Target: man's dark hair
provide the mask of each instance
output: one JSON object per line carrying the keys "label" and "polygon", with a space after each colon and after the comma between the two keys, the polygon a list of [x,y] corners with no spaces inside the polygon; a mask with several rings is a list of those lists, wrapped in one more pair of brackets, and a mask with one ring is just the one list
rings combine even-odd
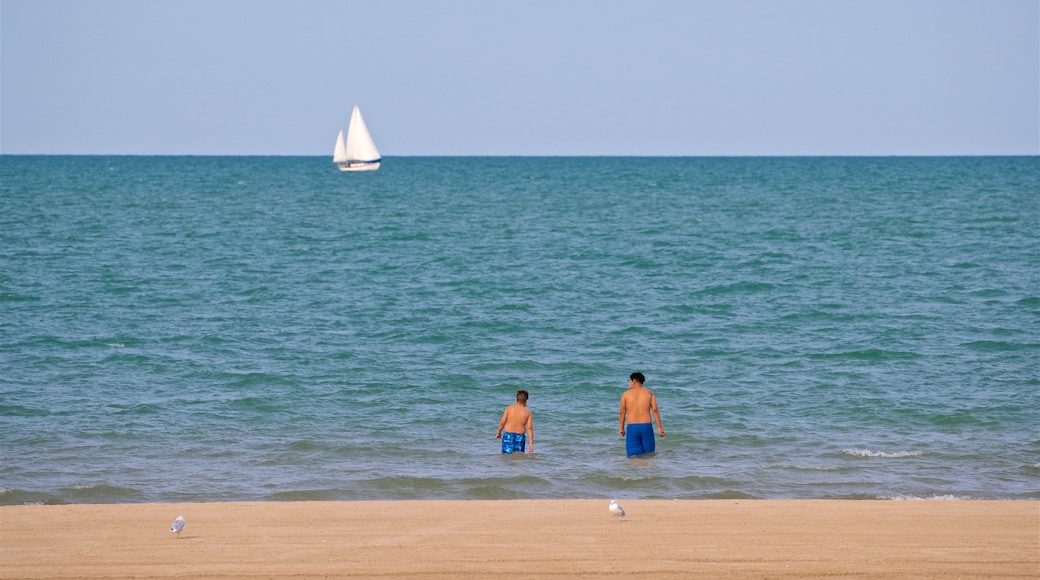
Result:
{"label": "man's dark hair", "polygon": [[517,391],[516,400],[519,402],[525,402],[529,399],[529,394],[527,390],[522,389]]}
{"label": "man's dark hair", "polygon": [[630,375],[630,380],[634,380],[640,384],[645,384],[645,379],[644,375],[640,372],[635,372]]}

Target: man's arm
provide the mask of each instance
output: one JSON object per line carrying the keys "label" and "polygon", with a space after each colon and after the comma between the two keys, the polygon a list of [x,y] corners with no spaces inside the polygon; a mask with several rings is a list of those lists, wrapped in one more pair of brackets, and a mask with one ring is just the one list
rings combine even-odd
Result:
{"label": "man's arm", "polygon": [[625,434],[625,420],[627,411],[626,406],[626,397],[622,396],[620,405],[619,418],[619,435],[624,436]]}
{"label": "man's arm", "polygon": [[666,435],[662,425],[659,411],[655,395],[651,395],[651,410],[656,421],[658,429],[659,434],[662,438]]}
{"label": "man's arm", "polygon": [[534,453],[534,445],[533,422],[533,414],[529,413],[528,415],[526,428],[528,433],[528,441],[530,444],[530,452]]}
{"label": "man's arm", "polygon": [[496,439],[501,438],[502,432],[505,424],[507,420],[508,413],[510,413],[508,407],[503,413],[502,417],[499,423],[497,432]]}

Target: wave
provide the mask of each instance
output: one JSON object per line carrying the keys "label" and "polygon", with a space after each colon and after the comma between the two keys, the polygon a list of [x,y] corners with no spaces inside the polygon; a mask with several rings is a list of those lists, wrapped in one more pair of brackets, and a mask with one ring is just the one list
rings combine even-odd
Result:
{"label": "wave", "polygon": [[713,295],[746,294],[772,291],[776,287],[773,284],[760,282],[739,282],[730,284],[716,284],[703,289],[696,293],[696,295],[708,296]]}
{"label": "wave", "polygon": [[774,469],[800,471],[842,472],[851,470],[850,466],[840,465],[833,465],[829,466],[825,465],[784,464],[775,464],[773,465],[765,465],[761,468],[768,470]]}
{"label": "wave", "polygon": [[343,490],[333,489],[317,489],[313,490],[299,490],[278,492],[267,495],[264,499],[266,501],[287,502],[294,501],[342,501],[350,499]]}
{"label": "wave", "polygon": [[963,343],[960,346],[965,348],[983,352],[1012,352],[1020,350],[1031,350],[1036,349],[1038,345],[1034,343],[1022,343],[1002,341],[982,340]]}
{"label": "wave", "polygon": [[0,416],[17,417],[38,417],[47,416],[51,414],[48,410],[22,406],[23,405],[0,405]]}
{"label": "wave", "polygon": [[914,450],[899,451],[895,452],[876,451],[867,449],[848,448],[843,450],[843,454],[851,455],[856,457],[877,458],[900,458],[920,456],[924,454],[922,451]]}
{"label": "wave", "polygon": [[63,488],[57,491],[63,496],[76,503],[122,503],[138,501],[145,501],[147,498],[145,493],[138,489],[112,485],[102,483],[98,484],[80,485]]}
{"label": "wave", "polygon": [[360,482],[360,487],[345,492],[355,497],[367,499],[451,499],[461,497],[469,499],[525,499],[539,496],[536,490],[552,487],[552,483],[544,478],[528,475],[521,476],[488,478],[446,478],[407,476],[395,476],[375,478]]}
{"label": "wave", "polygon": [[977,499],[971,496],[960,496],[951,494],[947,494],[927,496],[920,496],[903,494],[887,495],[878,496],[878,499],[901,501],[946,501],[969,500]]}
{"label": "wave", "polygon": [[726,490],[710,493],[703,496],[706,499],[725,499],[730,500],[749,499],[747,500],[759,499],[758,497],[744,492],[733,490]]}
{"label": "wave", "polygon": [[275,397],[271,396],[247,396],[230,401],[229,406],[236,411],[254,412],[263,414],[284,412],[286,409],[283,403]]}
{"label": "wave", "polygon": [[43,491],[35,491],[20,489],[0,488],[0,505],[48,505],[81,504],[136,503],[150,501],[145,493],[137,489],[103,484],[77,485]]}
{"label": "wave", "polygon": [[865,349],[852,351],[812,354],[808,355],[810,359],[826,360],[829,359],[848,359],[868,361],[902,360],[922,357],[919,353],[902,351],[892,351],[880,349]]}
{"label": "wave", "polygon": [[157,415],[162,413],[163,409],[162,405],[147,403],[142,403],[138,404],[111,404],[110,408],[114,409],[114,415]]}

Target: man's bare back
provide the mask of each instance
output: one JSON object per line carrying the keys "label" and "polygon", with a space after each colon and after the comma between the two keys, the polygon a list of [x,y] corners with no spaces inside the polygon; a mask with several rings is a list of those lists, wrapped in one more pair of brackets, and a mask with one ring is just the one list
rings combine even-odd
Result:
{"label": "man's bare back", "polygon": [[503,418],[503,427],[501,431],[524,434],[527,432],[528,424],[533,413],[520,404],[513,404],[506,408]]}
{"label": "man's bare back", "polygon": [[659,434],[662,438],[665,434],[662,426],[656,398],[651,390],[645,388],[643,384],[634,379],[630,379],[629,389],[622,395],[619,416],[619,435],[625,435],[625,424],[651,423],[653,418],[657,425]]}

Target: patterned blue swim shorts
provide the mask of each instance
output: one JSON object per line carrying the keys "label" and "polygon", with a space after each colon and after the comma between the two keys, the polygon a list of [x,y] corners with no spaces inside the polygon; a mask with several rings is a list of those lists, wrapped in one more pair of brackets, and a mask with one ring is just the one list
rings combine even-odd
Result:
{"label": "patterned blue swim shorts", "polygon": [[502,432],[502,453],[509,454],[516,452],[525,452],[526,442],[526,435],[518,433]]}

